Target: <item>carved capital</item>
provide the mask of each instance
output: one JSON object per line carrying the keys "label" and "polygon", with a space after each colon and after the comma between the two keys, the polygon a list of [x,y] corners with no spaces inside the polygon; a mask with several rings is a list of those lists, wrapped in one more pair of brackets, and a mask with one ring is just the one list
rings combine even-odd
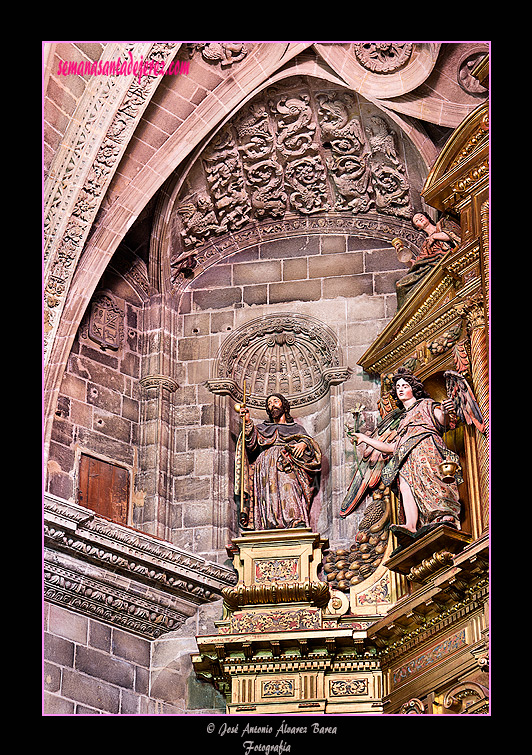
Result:
{"label": "carved capital", "polygon": [[168,376],[157,374],[151,374],[153,375],[148,375],[142,378],[139,382],[142,388],[146,390],[157,389],[162,388],[170,392],[175,392],[180,385],[172,378]]}
{"label": "carved capital", "polygon": [[454,309],[461,317],[465,317],[467,323],[468,331],[470,332],[476,328],[485,327],[486,323],[483,298],[479,293],[479,295],[465,299],[454,304]]}

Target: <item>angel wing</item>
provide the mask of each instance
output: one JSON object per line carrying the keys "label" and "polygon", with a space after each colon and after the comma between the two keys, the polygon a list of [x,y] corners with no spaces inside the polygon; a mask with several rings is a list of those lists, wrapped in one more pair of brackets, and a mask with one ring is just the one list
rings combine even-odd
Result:
{"label": "angel wing", "polygon": [[485,433],[485,423],[483,417],[472,390],[467,380],[460,373],[450,370],[444,373],[447,395],[452,401],[457,415],[461,421],[469,425],[473,424],[481,433]]}
{"label": "angel wing", "polygon": [[[386,456],[381,452],[361,442],[359,447],[362,453],[358,460],[356,469],[340,509],[340,516],[344,518],[357,508],[368,492],[375,488],[380,482],[381,472],[387,460]],[[404,413],[402,409],[396,409],[381,420],[371,436],[377,438],[382,441],[392,443],[397,435],[397,427],[401,417]]]}

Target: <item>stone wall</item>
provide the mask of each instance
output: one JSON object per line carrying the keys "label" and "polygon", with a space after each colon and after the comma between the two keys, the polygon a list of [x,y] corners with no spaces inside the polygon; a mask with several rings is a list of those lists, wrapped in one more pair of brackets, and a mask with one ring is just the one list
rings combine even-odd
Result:
{"label": "stone wall", "polygon": [[[258,244],[237,253],[206,269],[190,283],[179,302],[157,296],[143,302],[124,290],[116,277],[105,282],[123,316],[123,331],[119,349],[103,348],[89,336],[90,306],[74,344],[63,381],[55,418],[49,467],[49,493],[76,501],[79,454],[83,451],[125,466],[132,474],[130,524],[213,560],[226,561],[225,545],[237,531],[233,490],[233,456],[239,425],[229,397],[213,395],[205,383],[215,376],[217,355],[226,338],[255,318],[280,313],[313,317],[332,330],[336,336],[341,364],[352,369],[350,377],[340,385],[332,386],[323,401],[297,409],[294,414],[323,447],[324,463],[320,492],[313,506],[313,524],[339,544],[353,537],[354,528],[350,520],[340,521],[337,513],[352,471],[352,452],[343,428],[355,403],[366,405],[366,420],[371,424],[377,416],[378,385],[357,366],[357,360],[396,312],[395,281],[406,272],[389,243],[379,240],[343,234],[301,236]],[[176,382],[172,389],[144,389],[140,381],[148,375],[162,373]],[[265,417],[264,412],[254,411],[255,418]]]}
{"label": "stone wall", "polygon": [[55,414],[48,467],[48,492],[71,501],[77,501],[77,493],[79,454],[83,451],[133,470],[136,465],[139,434],[139,405],[140,343],[142,332],[140,301],[133,303],[125,299],[123,293],[116,287],[113,294],[114,301],[120,312],[120,344],[118,348],[104,348],[89,335],[90,305],[79,331],[68,361]]}
{"label": "stone wall", "polygon": [[51,714],[137,714],[149,712],[149,674],[151,650],[151,643],[121,630],[66,610],[58,606],[45,604],[44,668],[45,691],[44,712]]}
{"label": "stone wall", "polygon": [[[310,235],[259,244],[226,258],[193,280],[183,295],[182,335],[178,344],[178,380],[181,386],[176,393],[176,471],[173,504],[184,509],[183,532],[174,534],[181,548],[193,545],[191,527],[196,528],[197,543],[204,535],[207,552],[212,541],[209,529],[209,519],[222,509],[224,521],[216,522],[234,532],[235,520],[232,499],[232,462],[238,427],[229,397],[215,397],[203,384],[215,376],[216,360],[225,338],[254,319],[278,313],[312,316],[333,330],[338,341],[342,364],[351,368],[352,374],[343,384],[332,388],[323,402],[296,409],[293,414],[319,442],[324,452],[324,470],[320,496],[315,500],[313,520],[323,533],[342,540],[351,535],[352,526],[338,521],[338,508],[351,472],[348,449],[342,424],[350,418],[349,411],[359,401],[367,407],[369,421],[376,417],[379,386],[357,366],[357,360],[386,325],[396,310],[395,281],[406,272],[391,246],[382,241],[345,235]],[[212,448],[215,452],[214,469],[220,480],[213,479]],[[265,413],[254,410],[255,419],[265,418]]]}
{"label": "stone wall", "polygon": [[218,602],[199,612],[177,631],[168,633],[159,640],[152,642],[52,604],[44,604],[44,649],[43,660],[44,682],[43,712],[48,715],[151,715],[217,714],[225,712],[225,701],[211,686],[198,680],[192,672],[191,653],[196,652],[195,635],[213,629],[212,618],[217,619],[222,610]]}

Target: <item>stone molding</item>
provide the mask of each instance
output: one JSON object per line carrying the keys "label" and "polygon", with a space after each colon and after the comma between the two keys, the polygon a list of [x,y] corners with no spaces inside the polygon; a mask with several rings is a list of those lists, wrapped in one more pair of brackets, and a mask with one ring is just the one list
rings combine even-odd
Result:
{"label": "stone molding", "polygon": [[194,261],[193,276],[189,276],[185,271],[181,270],[173,275],[172,282],[173,290],[175,294],[186,289],[190,283],[210,266],[231,255],[255,245],[287,238],[314,235],[336,234],[371,239],[378,239],[392,246],[392,240],[399,236],[407,249],[411,251],[414,257],[419,254],[425,235],[414,229],[410,220],[368,213],[356,215],[330,212],[311,216],[288,214],[282,219],[250,222],[244,229],[225,234],[196,247],[193,252]]}
{"label": "stone molding", "polygon": [[[133,74],[124,80],[128,85],[127,92],[121,86],[122,101],[118,109],[113,110],[112,105],[119,96],[110,97],[112,90],[108,80],[104,80],[105,96],[96,96],[82,124],[71,136],[71,150],[67,152],[68,163],[52,169],[51,176],[54,180],[44,218],[45,242],[44,332],[45,348],[44,353],[45,363],[49,360],[52,343],[79,258],[112,177],[135,129],[160,79],[153,75],[146,75],[141,82]],[[150,58],[167,62],[179,50],[180,43],[146,43],[137,45],[130,45],[121,53],[129,60],[138,59],[144,54],[146,61]],[[110,111],[114,116],[109,120]]]}
{"label": "stone molding", "polygon": [[45,598],[51,601],[128,629],[151,639],[174,628],[192,614],[199,604],[220,599],[223,588],[235,585],[236,575],[233,570],[182,550],[171,544],[125,526],[116,524],[97,515],[88,509],[47,494],[44,500]]}
{"label": "stone molding", "polygon": [[174,630],[183,624],[190,615],[190,607],[178,599],[153,588],[147,588],[143,585],[121,577],[115,573],[91,564],[86,564],[59,552],[45,549],[44,558],[44,598],[49,602],[123,629],[146,639],[156,639],[166,632]]}

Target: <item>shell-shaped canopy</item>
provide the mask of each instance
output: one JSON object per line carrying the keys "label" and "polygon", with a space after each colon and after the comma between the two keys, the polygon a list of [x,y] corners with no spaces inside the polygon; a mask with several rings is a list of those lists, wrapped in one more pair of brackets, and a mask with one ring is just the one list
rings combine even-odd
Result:
{"label": "shell-shaped canopy", "polygon": [[228,393],[241,400],[245,380],[246,386],[247,404],[264,409],[265,398],[272,393],[283,393],[294,407],[310,404],[322,397],[331,385],[346,380],[350,372],[348,368],[341,366],[337,337],[327,325],[309,316],[285,314],[276,314],[250,321],[226,338],[221,347],[216,362],[216,377],[209,382],[210,389],[218,393]]}

